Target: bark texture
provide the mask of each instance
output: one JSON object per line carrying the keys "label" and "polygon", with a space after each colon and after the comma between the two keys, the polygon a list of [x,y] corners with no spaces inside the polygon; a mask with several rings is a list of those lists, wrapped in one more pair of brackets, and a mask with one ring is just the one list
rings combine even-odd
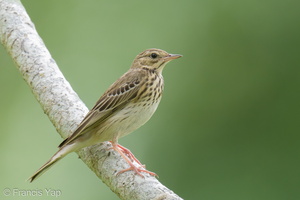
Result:
{"label": "bark texture", "polygon": [[[84,117],[88,111],[87,108],[74,91],[63,75],[38,34],[33,24],[21,3],[17,0],[0,0],[0,36],[1,42],[10,55],[44,111],[48,116],[60,135],[64,138],[71,134]],[[100,144],[85,148],[77,152],[84,163],[115,193],[122,199],[133,200],[154,199],[158,200],[177,199],[181,199],[180,197],[160,183],[156,178],[146,174],[144,179],[130,171],[116,176],[117,171],[128,168],[127,163],[122,159],[120,155],[112,150],[107,150],[112,146],[107,142]]]}

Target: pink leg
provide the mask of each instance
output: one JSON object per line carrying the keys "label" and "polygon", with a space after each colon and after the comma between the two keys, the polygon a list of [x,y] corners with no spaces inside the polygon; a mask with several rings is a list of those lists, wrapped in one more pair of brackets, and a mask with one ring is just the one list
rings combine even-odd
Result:
{"label": "pink leg", "polygon": [[144,178],[144,176],[140,173],[143,172],[147,173],[153,176],[157,176],[156,174],[152,172],[145,169],[140,169],[140,168],[135,166],[132,161],[134,160],[135,161],[142,167],[146,167],[145,166],[141,164],[138,160],[131,152],[131,151],[115,142],[113,142],[111,141],[113,147],[112,148],[120,154],[126,161],[130,166],[129,168],[122,170],[118,172],[118,175],[127,171],[132,170],[137,174],[142,177]]}
{"label": "pink leg", "polygon": [[144,165],[142,165],[140,161],[132,154],[130,150],[124,147],[119,144],[117,144],[117,147],[122,150],[124,154],[125,153],[132,161],[134,160],[135,161],[140,165],[144,167],[146,166]]}

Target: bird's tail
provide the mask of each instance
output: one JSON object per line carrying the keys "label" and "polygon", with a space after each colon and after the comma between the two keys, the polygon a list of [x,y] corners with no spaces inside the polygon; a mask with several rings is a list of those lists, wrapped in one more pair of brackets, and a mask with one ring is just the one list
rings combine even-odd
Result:
{"label": "bird's tail", "polygon": [[33,181],[40,176],[45,172],[58,161],[69,153],[74,151],[73,146],[74,145],[66,145],[68,146],[64,146],[57,151],[48,161],[33,174],[33,175],[27,180],[31,182]]}

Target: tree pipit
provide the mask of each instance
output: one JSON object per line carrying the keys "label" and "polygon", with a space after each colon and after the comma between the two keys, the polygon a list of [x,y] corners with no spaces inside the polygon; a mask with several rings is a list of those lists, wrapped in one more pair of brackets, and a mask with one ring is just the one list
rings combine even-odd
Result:
{"label": "tree pipit", "polygon": [[[156,110],[161,98],[163,92],[164,84],[162,73],[163,69],[168,62],[182,56],[177,54],[170,54],[165,51],[158,49],[150,49],[144,51],[136,56],[129,71],[127,72],[108,88],[108,90],[104,93],[85,117],[74,132],[59,145],[59,149],[34,175],[29,178],[30,183],[34,180],[59,160],[68,154],[82,148],[106,141],[111,141],[113,149],[119,153],[128,163],[130,167],[119,172],[118,174],[131,170],[143,177],[141,172],[145,172],[155,176],[156,174],[145,169],[141,169],[144,167],[134,156],[129,150],[118,144],[118,139],[132,132],[140,127],[148,121]],[[134,159],[140,166],[136,167],[133,163]]]}

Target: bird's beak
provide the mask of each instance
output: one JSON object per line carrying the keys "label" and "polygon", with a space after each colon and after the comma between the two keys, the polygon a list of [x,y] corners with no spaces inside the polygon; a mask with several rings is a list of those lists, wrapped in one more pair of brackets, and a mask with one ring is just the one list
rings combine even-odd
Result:
{"label": "bird's beak", "polygon": [[163,59],[166,61],[168,61],[182,57],[182,55],[178,54],[170,54]]}

